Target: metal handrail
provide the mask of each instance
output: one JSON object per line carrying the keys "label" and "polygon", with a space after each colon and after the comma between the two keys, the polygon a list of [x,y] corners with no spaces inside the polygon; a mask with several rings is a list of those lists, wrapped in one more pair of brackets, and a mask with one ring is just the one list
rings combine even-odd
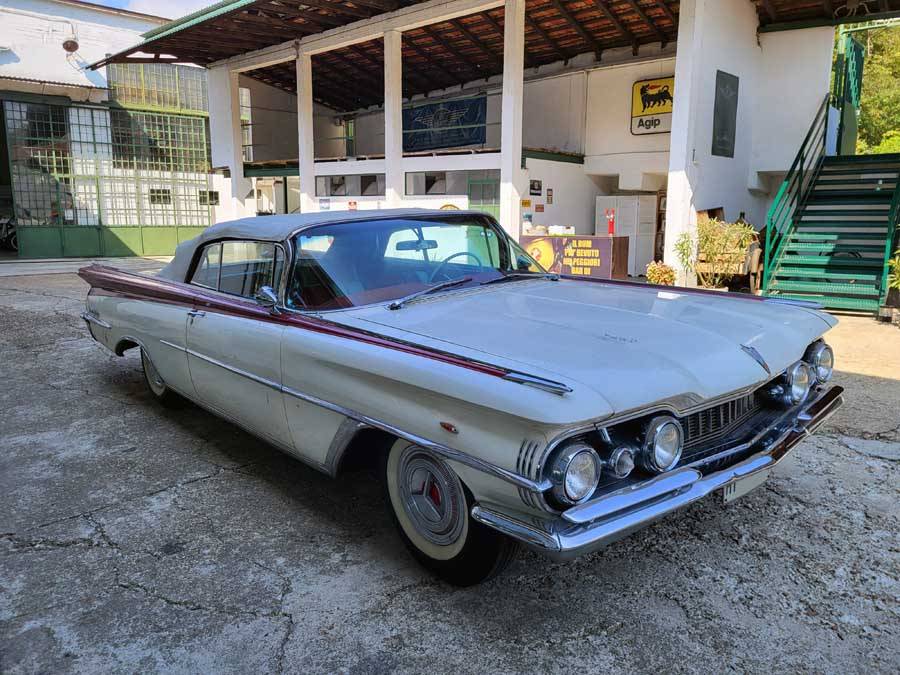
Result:
{"label": "metal handrail", "polygon": [[900,219],[900,169],[897,173],[896,181],[888,217],[884,256],[884,261],[881,279],[881,296],[880,301],[882,305],[886,303],[889,291],[888,280],[889,261],[890,261],[893,251],[895,236]]}
{"label": "metal handrail", "polygon": [[775,271],[773,268],[790,236],[794,230],[798,219],[796,215],[805,205],[818,177],[826,152],[828,111],[831,94],[826,94],[818,110],[798,152],[774,199],[766,217],[766,234],[763,281],[762,288],[767,292]]}

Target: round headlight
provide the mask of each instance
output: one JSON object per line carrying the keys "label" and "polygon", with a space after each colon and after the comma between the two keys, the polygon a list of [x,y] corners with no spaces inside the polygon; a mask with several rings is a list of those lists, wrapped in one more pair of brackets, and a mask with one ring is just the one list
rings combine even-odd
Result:
{"label": "round headlight", "polygon": [[834,356],[832,348],[824,342],[816,342],[808,350],[804,360],[811,365],[814,371],[816,380],[820,383],[824,383],[830,380],[833,374],[834,362]]}
{"label": "round headlight", "polygon": [[617,478],[625,478],[633,471],[635,464],[635,458],[636,454],[633,448],[626,446],[621,446],[614,449],[604,464]]}
{"label": "round headlight", "polygon": [[785,403],[789,405],[796,405],[802,402],[807,396],[813,384],[813,373],[811,368],[805,363],[801,361],[792,365],[787,371],[785,376],[786,384],[784,395],[785,395]]}
{"label": "round headlight", "polygon": [[582,443],[577,443],[563,448],[554,462],[551,474],[551,479],[554,485],[553,494],[559,501],[568,504],[578,504],[591,496],[599,483],[601,472],[601,462],[596,452],[589,446]]}
{"label": "round headlight", "polygon": [[644,444],[639,459],[641,465],[645,470],[656,473],[660,473],[670,470],[678,463],[682,453],[684,436],[682,426],[675,418],[668,416],[661,416],[652,419],[648,425]]}

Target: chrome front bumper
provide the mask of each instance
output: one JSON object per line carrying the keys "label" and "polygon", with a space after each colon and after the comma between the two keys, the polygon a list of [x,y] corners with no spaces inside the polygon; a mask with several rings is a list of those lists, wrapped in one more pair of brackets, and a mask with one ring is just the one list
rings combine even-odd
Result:
{"label": "chrome front bumper", "polygon": [[798,414],[786,421],[774,425],[756,442],[753,455],[725,469],[704,475],[695,468],[684,467],[645,482],[604,495],[564,511],[555,519],[528,518],[519,513],[509,513],[489,505],[475,505],[471,512],[474,519],[503,533],[557,560],[568,560],[599,549],[622,538],[662,517],[738,480],[771,468],[783,459],[800,441],[813,432],[842,406],[843,387],[833,386],[805,404]]}

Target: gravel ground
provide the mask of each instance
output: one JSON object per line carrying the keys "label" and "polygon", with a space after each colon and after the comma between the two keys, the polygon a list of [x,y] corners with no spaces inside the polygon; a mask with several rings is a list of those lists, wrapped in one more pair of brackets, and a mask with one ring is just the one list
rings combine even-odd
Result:
{"label": "gravel ground", "polygon": [[569,564],[553,564],[533,553],[522,554],[503,576],[480,587],[458,591],[431,578],[410,559],[388,521],[379,487],[362,471],[334,482],[195,407],[173,413],[156,405],[144,389],[136,353],[116,360],[91,342],[78,318],[86,288],[73,274],[0,277],[0,626],[0,672],[188,672],[505,672],[542,671],[895,673],[900,667],[900,330],[867,319],[847,317],[833,335],[849,404],[816,436],[803,442],[766,485],[729,507],[709,498],[599,553]]}

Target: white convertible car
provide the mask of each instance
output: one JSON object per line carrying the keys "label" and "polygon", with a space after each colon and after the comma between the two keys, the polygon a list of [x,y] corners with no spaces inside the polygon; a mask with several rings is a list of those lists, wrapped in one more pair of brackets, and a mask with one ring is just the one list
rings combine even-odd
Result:
{"label": "white convertible car", "polygon": [[415,557],[442,578],[459,585],[475,584],[503,569],[520,543],[562,560],[593,551],[717,490],[729,502],[762,483],[776,463],[841,405],[842,388],[830,385],[834,354],[821,337],[836,321],[813,307],[746,296],[625,282],[562,278],[546,273],[489,217],[477,212],[400,210],[257,217],[219,224],[179,247],[172,262],[154,277],[93,265],[79,271],[91,287],[83,316],[94,339],[118,355],[139,347],[148,388],[164,405],[189,399],[334,477],[351,457],[377,462],[400,535]]}

